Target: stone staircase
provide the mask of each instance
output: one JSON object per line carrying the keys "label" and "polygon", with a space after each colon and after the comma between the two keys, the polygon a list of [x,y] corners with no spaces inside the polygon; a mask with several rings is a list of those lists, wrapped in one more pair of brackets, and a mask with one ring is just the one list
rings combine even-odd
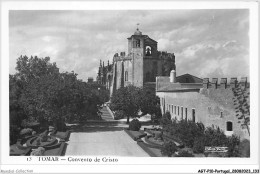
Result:
{"label": "stone staircase", "polygon": [[102,114],[101,117],[103,121],[115,121],[109,112],[107,108],[108,107],[103,107],[101,110]]}

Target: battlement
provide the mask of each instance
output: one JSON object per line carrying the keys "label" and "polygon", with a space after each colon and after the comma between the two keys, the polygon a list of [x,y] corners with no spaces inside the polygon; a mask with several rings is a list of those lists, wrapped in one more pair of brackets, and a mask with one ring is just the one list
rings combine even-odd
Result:
{"label": "battlement", "polygon": [[120,52],[120,55],[119,53],[115,53],[113,57],[113,62],[127,60],[131,60],[131,57],[125,55],[127,54],[124,52]]}
{"label": "battlement", "polygon": [[[220,81],[217,79],[219,78],[212,78],[211,82],[209,79],[210,78],[204,78],[203,81],[203,88],[207,89],[210,88],[215,89],[219,89],[236,88],[239,84],[243,87],[241,88],[249,88],[249,84],[247,80],[247,77],[242,77],[240,81],[238,82],[237,78],[231,78],[229,84],[227,83],[228,79],[226,78],[220,78]],[[219,82],[218,84],[218,80]]]}
{"label": "battlement", "polygon": [[175,60],[175,56],[174,53],[168,53],[165,51],[158,51],[158,58],[161,59],[168,59],[169,58]]}

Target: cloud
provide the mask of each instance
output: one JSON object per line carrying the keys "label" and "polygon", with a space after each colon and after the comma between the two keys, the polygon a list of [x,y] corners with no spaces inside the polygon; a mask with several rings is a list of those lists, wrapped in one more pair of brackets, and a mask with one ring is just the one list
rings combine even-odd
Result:
{"label": "cloud", "polygon": [[161,51],[174,52],[176,56],[177,71],[178,75],[189,73],[200,77],[233,76],[249,76],[249,11],[244,9],[232,10],[218,10],[211,9],[207,10],[138,10],[102,11],[95,10],[87,11],[46,11],[42,10],[10,11],[9,17],[10,41],[10,73],[15,73],[16,59],[21,55],[37,55],[41,57],[49,56],[52,62],[56,62],[61,71],[73,71],[77,73],[79,78],[85,80],[89,77],[96,77],[100,58],[107,64],[108,60],[112,61],[112,58],[115,53],[124,51],[127,52],[128,46],[127,38],[133,34],[136,28],[136,24],[140,23],[139,27],[142,32],[158,42],[158,49]]}

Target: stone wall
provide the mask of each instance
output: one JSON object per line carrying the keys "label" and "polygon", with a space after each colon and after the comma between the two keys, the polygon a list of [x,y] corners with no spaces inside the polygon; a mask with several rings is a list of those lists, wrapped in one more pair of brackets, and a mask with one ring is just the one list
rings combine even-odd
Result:
{"label": "stone wall", "polygon": [[[181,89],[174,91],[167,90],[161,91],[157,91],[156,93],[160,98],[161,108],[163,112],[170,111],[172,118],[183,119],[193,120],[193,109],[195,112],[195,122],[201,122],[207,127],[212,125],[221,129],[228,135],[232,135],[233,133],[241,137],[241,139],[250,139],[246,128],[241,126],[238,119],[236,115],[236,111],[233,100],[234,96],[232,88],[216,88],[200,88],[199,90],[195,91],[191,89]],[[232,122],[233,127],[233,131],[227,131],[227,122]],[[178,112],[178,107],[179,109],[179,115]],[[159,80],[163,80],[162,78]]]}

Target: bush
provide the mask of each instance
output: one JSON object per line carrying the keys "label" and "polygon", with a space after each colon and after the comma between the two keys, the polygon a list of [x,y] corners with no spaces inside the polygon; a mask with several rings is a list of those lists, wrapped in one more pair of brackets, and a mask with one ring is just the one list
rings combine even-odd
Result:
{"label": "bush", "polygon": [[154,139],[157,140],[163,140],[163,132],[161,131],[154,131],[153,135],[154,133]]}
{"label": "bush", "polygon": [[30,155],[33,156],[44,156],[45,150],[45,148],[41,147],[36,148],[38,149],[32,149],[32,151]]}
{"label": "bush", "polygon": [[230,157],[237,157],[241,156],[239,154],[239,150],[240,138],[234,135],[230,136],[232,137],[227,137],[227,140],[226,145],[228,148],[227,156]]}
{"label": "bush", "polygon": [[211,127],[207,127],[205,131],[205,136],[204,143],[205,141],[205,146],[223,146],[227,145],[227,138],[223,131],[219,129],[219,128],[218,126],[216,130],[213,126]]}
{"label": "bush", "polygon": [[239,156],[242,157],[250,157],[250,141],[246,139],[245,139],[241,141],[238,148],[239,152]]}
{"label": "bush", "polygon": [[169,111],[167,111],[164,115],[163,113],[163,117],[169,120],[171,120],[171,115]]}
{"label": "bush", "polygon": [[[67,127],[64,120],[62,119],[56,119],[54,122],[54,128],[59,131],[62,131],[63,132],[67,130]],[[84,118],[86,118],[85,116]],[[49,129],[49,126],[48,127]]]}
{"label": "bush", "polygon": [[170,141],[167,141],[166,143],[165,141],[161,149],[161,154],[165,156],[171,157],[177,150],[177,147],[174,142]]}
{"label": "bush", "polygon": [[164,130],[165,128],[165,131],[168,127],[169,126],[172,124],[171,117],[170,113],[169,112],[165,112],[167,113],[163,114],[162,118],[160,119],[160,123]]}
{"label": "bush", "polygon": [[205,138],[201,137],[199,138],[194,141],[193,150],[194,153],[204,153],[205,148],[204,139]]}
{"label": "bush", "polygon": [[118,110],[114,112],[114,119],[116,120],[123,119],[125,115],[123,111],[119,110]]}
{"label": "bush", "polygon": [[20,135],[23,136],[27,136],[32,135],[33,130],[30,128],[24,128],[26,129],[22,129],[20,132]]}
{"label": "bush", "polygon": [[10,145],[13,144],[15,144],[17,140],[19,137],[20,128],[14,125],[10,125]]}
{"label": "bush", "polygon": [[129,126],[129,130],[135,131],[139,131],[141,127],[141,124],[139,120],[138,119],[134,119],[130,122]]}
{"label": "bush", "polygon": [[195,156],[191,153],[185,150],[183,150],[179,152],[178,155],[174,156],[177,157],[193,157]]}

